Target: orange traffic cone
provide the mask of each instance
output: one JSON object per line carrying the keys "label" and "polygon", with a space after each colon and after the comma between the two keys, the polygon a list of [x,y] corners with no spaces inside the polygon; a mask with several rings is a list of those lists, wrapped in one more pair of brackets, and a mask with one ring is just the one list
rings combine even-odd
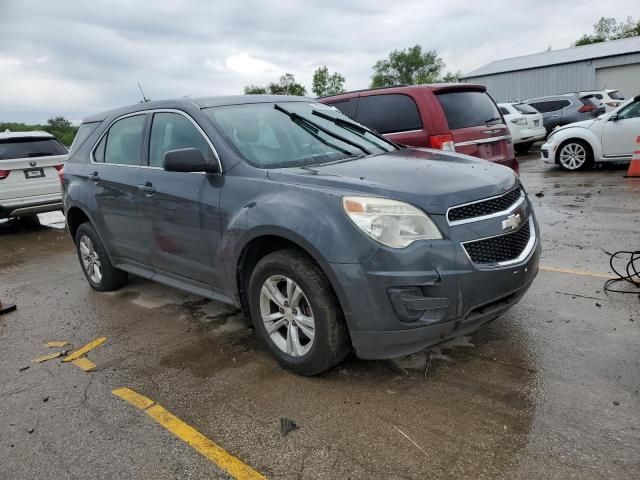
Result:
{"label": "orange traffic cone", "polygon": [[634,177],[640,177],[640,135],[636,139],[637,147],[633,154],[628,170],[627,175],[626,173],[625,178]]}
{"label": "orange traffic cone", "polygon": [[17,308],[15,304],[3,304],[1,300],[0,302],[0,315],[16,310],[16,308]]}

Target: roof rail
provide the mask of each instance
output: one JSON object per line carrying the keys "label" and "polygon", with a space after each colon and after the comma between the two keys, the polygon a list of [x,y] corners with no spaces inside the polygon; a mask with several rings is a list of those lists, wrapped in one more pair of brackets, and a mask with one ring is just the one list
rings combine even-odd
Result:
{"label": "roof rail", "polygon": [[376,90],[391,89],[389,88],[405,87],[410,86],[412,85],[404,84],[397,84],[395,85],[379,87],[373,87],[355,90],[347,91],[343,92],[339,94],[327,95],[319,97],[316,98],[320,99],[345,94],[357,93],[367,91]]}

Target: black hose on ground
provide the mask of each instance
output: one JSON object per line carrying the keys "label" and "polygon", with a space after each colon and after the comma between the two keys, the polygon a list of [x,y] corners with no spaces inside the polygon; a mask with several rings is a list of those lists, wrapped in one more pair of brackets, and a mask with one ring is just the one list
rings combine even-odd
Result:
{"label": "black hose on ground", "polygon": [[[621,289],[612,287],[622,282],[628,283],[640,290],[640,251],[619,251],[614,253],[609,253],[610,257],[610,266],[612,270],[618,277],[606,281],[603,289],[607,292],[611,292],[627,294],[639,294],[638,290]],[[619,270],[615,264],[619,265],[626,260],[626,265],[623,270]]]}

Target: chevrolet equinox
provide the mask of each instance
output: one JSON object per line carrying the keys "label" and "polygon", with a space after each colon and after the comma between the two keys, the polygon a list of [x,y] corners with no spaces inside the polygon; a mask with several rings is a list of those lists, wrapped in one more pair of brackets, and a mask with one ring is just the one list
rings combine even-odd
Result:
{"label": "chevrolet equinox", "polygon": [[529,198],[512,169],[446,151],[403,147],[349,118],[335,108],[304,97],[251,95],[149,102],[96,114],[84,119],[61,175],[64,211],[83,272],[92,288],[101,291],[117,290],[133,274],[241,308],[250,316],[263,344],[283,366],[301,375],[315,375],[337,364],[352,350],[364,360],[398,357],[472,331],[501,315],[521,298],[537,274],[540,249],[538,228]]}

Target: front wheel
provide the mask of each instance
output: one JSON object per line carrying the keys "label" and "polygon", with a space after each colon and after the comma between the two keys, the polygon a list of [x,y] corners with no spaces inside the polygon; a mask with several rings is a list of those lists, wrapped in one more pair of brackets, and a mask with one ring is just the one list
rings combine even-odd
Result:
{"label": "front wheel", "polygon": [[252,273],[249,285],[249,304],[252,319],[257,332],[263,343],[280,364],[285,368],[301,375],[316,375],[338,364],[348,353],[350,349],[349,336],[339,303],[325,275],[313,261],[303,253],[295,250],[281,250],[268,255],[259,261]]}
{"label": "front wheel", "polygon": [[566,142],[561,145],[557,154],[557,161],[564,170],[572,171],[584,170],[593,167],[593,154],[588,144],[581,140],[574,139]]}
{"label": "front wheel", "polygon": [[78,257],[83,270],[84,275],[92,288],[99,291],[111,291],[119,288],[126,284],[128,277],[127,273],[121,270],[117,269],[112,265],[100,240],[92,225],[88,222],[80,225],[77,230],[75,238]]}

